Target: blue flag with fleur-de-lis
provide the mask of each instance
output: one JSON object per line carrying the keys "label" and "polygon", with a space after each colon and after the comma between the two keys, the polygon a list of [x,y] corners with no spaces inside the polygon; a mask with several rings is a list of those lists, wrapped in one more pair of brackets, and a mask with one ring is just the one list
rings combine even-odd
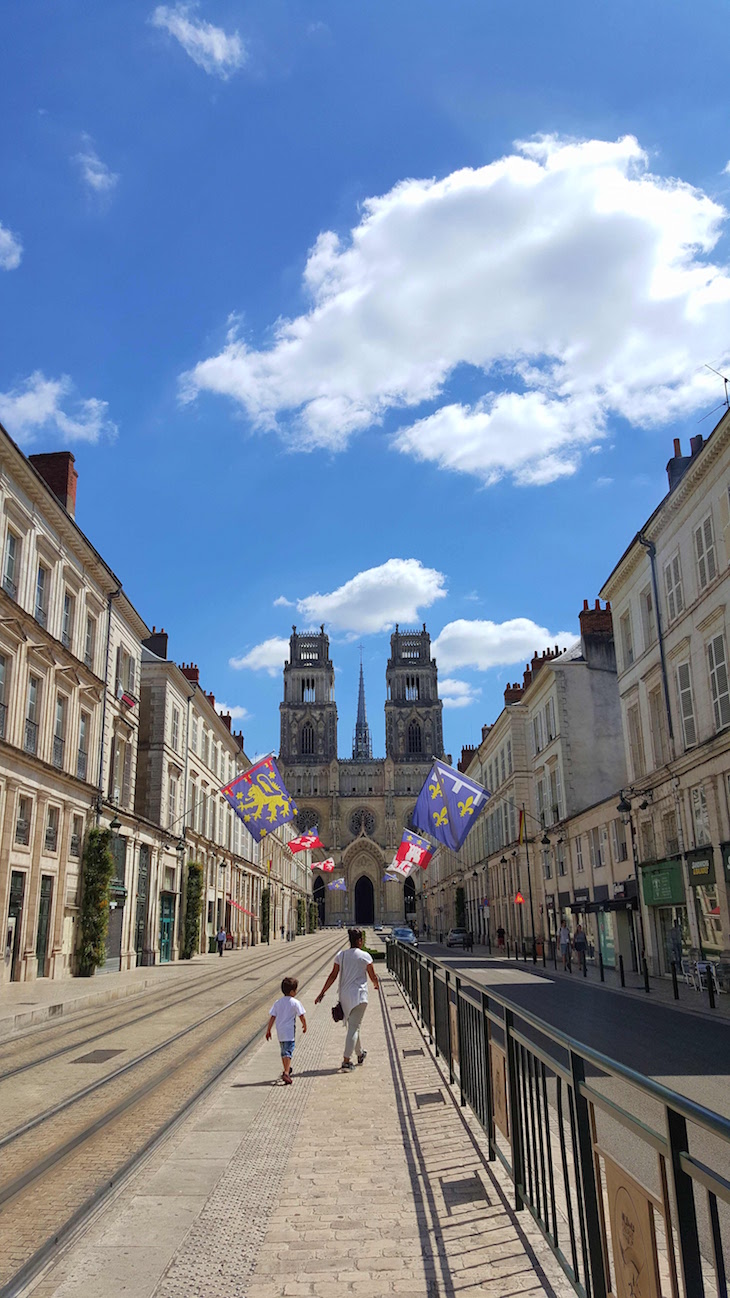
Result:
{"label": "blue flag with fleur-de-lis", "polygon": [[244,823],[254,839],[259,842],[280,826],[291,821],[297,813],[297,806],[286,789],[274,758],[266,757],[240,775],[219,791]]}
{"label": "blue flag with fleur-de-lis", "polygon": [[488,790],[440,761],[436,761],[419,795],[413,814],[413,824],[453,851],[458,851],[490,796]]}

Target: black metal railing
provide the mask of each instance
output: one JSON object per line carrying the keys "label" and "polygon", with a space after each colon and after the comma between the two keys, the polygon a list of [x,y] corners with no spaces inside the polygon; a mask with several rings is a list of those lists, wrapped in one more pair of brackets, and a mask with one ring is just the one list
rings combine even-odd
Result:
{"label": "black metal railing", "polygon": [[73,833],[70,835],[69,852],[69,856],[79,858],[81,854],[81,840],[78,834]]}
{"label": "black metal railing", "polygon": [[59,769],[63,769],[64,760],[65,740],[60,736],[54,734],[53,741],[53,750],[52,757],[54,766]]}
{"label": "black metal railing", "polygon": [[7,705],[0,703],[0,738],[6,738],[7,714]]}
{"label": "black metal railing", "polygon": [[499,1160],[513,1181],[516,1209],[530,1211],[576,1292],[586,1298],[606,1298],[612,1292],[631,1292],[626,1273],[618,1286],[615,1268],[635,1266],[635,1256],[622,1234],[627,1224],[616,1204],[626,1189],[649,1221],[643,1265],[662,1273],[667,1293],[686,1298],[728,1298],[727,1271],[730,1246],[730,1121],[585,1045],[494,992],[461,979],[440,963],[392,939],[387,946],[387,967],[401,985],[425,1031],[448,1066],[449,1080],[458,1084],[462,1106],[468,1104],[488,1137],[489,1161]]}
{"label": "black metal railing", "polygon": [[55,852],[57,848],[58,831],[57,826],[51,825],[47,825],[45,832],[45,850],[48,852]]}
{"label": "black metal railing", "polygon": [[29,831],[30,825],[28,820],[24,818],[18,818],[16,824],[15,843],[27,846],[29,843]]}
{"label": "black metal railing", "polygon": [[87,763],[88,755],[85,749],[79,748],[77,755],[77,779],[86,781],[87,769]]}
{"label": "black metal railing", "polygon": [[35,619],[39,624],[41,626],[45,628],[47,623],[47,615],[46,610],[41,604],[37,604],[35,610]]}
{"label": "black metal railing", "polygon": [[13,599],[17,600],[17,584],[6,574],[4,574],[2,581],[3,590]]}
{"label": "black metal railing", "polygon": [[36,754],[37,750],[38,734],[38,724],[27,718],[25,722],[24,743],[24,748],[27,753],[32,754]]}

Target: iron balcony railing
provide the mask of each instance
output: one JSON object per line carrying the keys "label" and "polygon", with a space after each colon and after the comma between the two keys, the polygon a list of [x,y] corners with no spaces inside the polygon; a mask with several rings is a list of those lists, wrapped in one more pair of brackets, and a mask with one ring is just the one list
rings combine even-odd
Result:
{"label": "iron balcony railing", "polygon": [[92,651],[88,650],[85,652],[84,659],[85,664],[89,669],[93,669],[94,661],[94,656]]}
{"label": "iron balcony railing", "polygon": [[17,585],[7,574],[3,574],[2,585],[5,592],[14,600],[17,598]]}
{"label": "iron balcony railing", "polygon": [[728,1298],[727,1272],[730,1253],[730,1121],[574,1039],[498,993],[461,979],[448,968],[393,939],[387,944],[387,966],[399,982],[437,1053],[445,1058],[450,1084],[458,1080],[462,1107],[468,1104],[487,1136],[489,1161],[499,1160],[513,1181],[516,1209],[530,1211],[577,1294],[585,1298],[634,1293],[690,1298]]}
{"label": "iron balcony railing", "polygon": [[45,628],[47,621],[47,614],[45,609],[41,604],[37,604],[35,610],[35,619],[39,624],[41,626]]}
{"label": "iron balcony railing", "polygon": [[53,741],[53,750],[52,757],[54,766],[59,769],[63,769],[65,742],[63,738],[54,734]]}
{"label": "iron balcony railing", "polygon": [[38,724],[27,718],[25,722],[24,743],[24,748],[27,753],[32,754],[36,754],[37,750],[38,736]]}
{"label": "iron balcony railing", "polygon": [[57,847],[58,830],[56,826],[50,825],[46,827],[45,836],[45,850],[48,852],[55,852]]}
{"label": "iron balcony railing", "polygon": [[4,739],[6,735],[7,713],[7,705],[0,703],[0,738]]}
{"label": "iron balcony railing", "polygon": [[71,634],[69,630],[64,628],[62,632],[61,640],[64,647],[69,648],[71,647]]}
{"label": "iron balcony railing", "polygon": [[87,761],[88,757],[87,753],[84,749],[79,748],[77,756],[77,779],[86,781],[87,769]]}
{"label": "iron balcony railing", "polygon": [[15,843],[27,846],[29,843],[29,822],[27,819],[19,818],[16,823]]}
{"label": "iron balcony railing", "polygon": [[72,833],[70,836],[69,851],[69,855],[77,858],[80,857],[81,851],[81,842],[79,834]]}

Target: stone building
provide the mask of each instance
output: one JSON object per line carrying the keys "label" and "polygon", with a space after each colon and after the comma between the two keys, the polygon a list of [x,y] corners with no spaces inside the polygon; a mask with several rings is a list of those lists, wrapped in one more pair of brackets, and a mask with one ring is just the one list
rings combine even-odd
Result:
{"label": "stone building", "polygon": [[339,757],[334,667],[329,654],[329,639],[322,628],[315,634],[291,633],[289,662],[284,665],[284,696],[280,708],[280,768],[288,788],[297,801],[299,830],[317,825],[327,853],[333,856],[347,883],[347,892],[329,892],[321,876],[315,877],[314,890],[322,922],[396,922],[415,912],[415,884],[384,883],[383,876],[410,817],[434,756],[443,757],[442,704],[438,696],[437,665],[431,656],[430,637],[424,624],[421,631],[394,631],[386,671],[385,729],[386,757],[373,759],[361,663],[357,717],[350,758]]}

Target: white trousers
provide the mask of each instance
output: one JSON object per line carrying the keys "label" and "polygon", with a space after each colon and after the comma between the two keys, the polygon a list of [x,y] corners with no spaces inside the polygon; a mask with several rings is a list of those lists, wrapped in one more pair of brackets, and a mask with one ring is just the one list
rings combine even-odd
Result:
{"label": "white trousers", "polygon": [[354,1053],[361,1054],[363,1049],[360,1034],[360,1030],[364,1014],[367,1008],[367,1002],[363,1002],[356,1005],[350,1012],[347,1018],[347,1031],[343,1058],[352,1059]]}

